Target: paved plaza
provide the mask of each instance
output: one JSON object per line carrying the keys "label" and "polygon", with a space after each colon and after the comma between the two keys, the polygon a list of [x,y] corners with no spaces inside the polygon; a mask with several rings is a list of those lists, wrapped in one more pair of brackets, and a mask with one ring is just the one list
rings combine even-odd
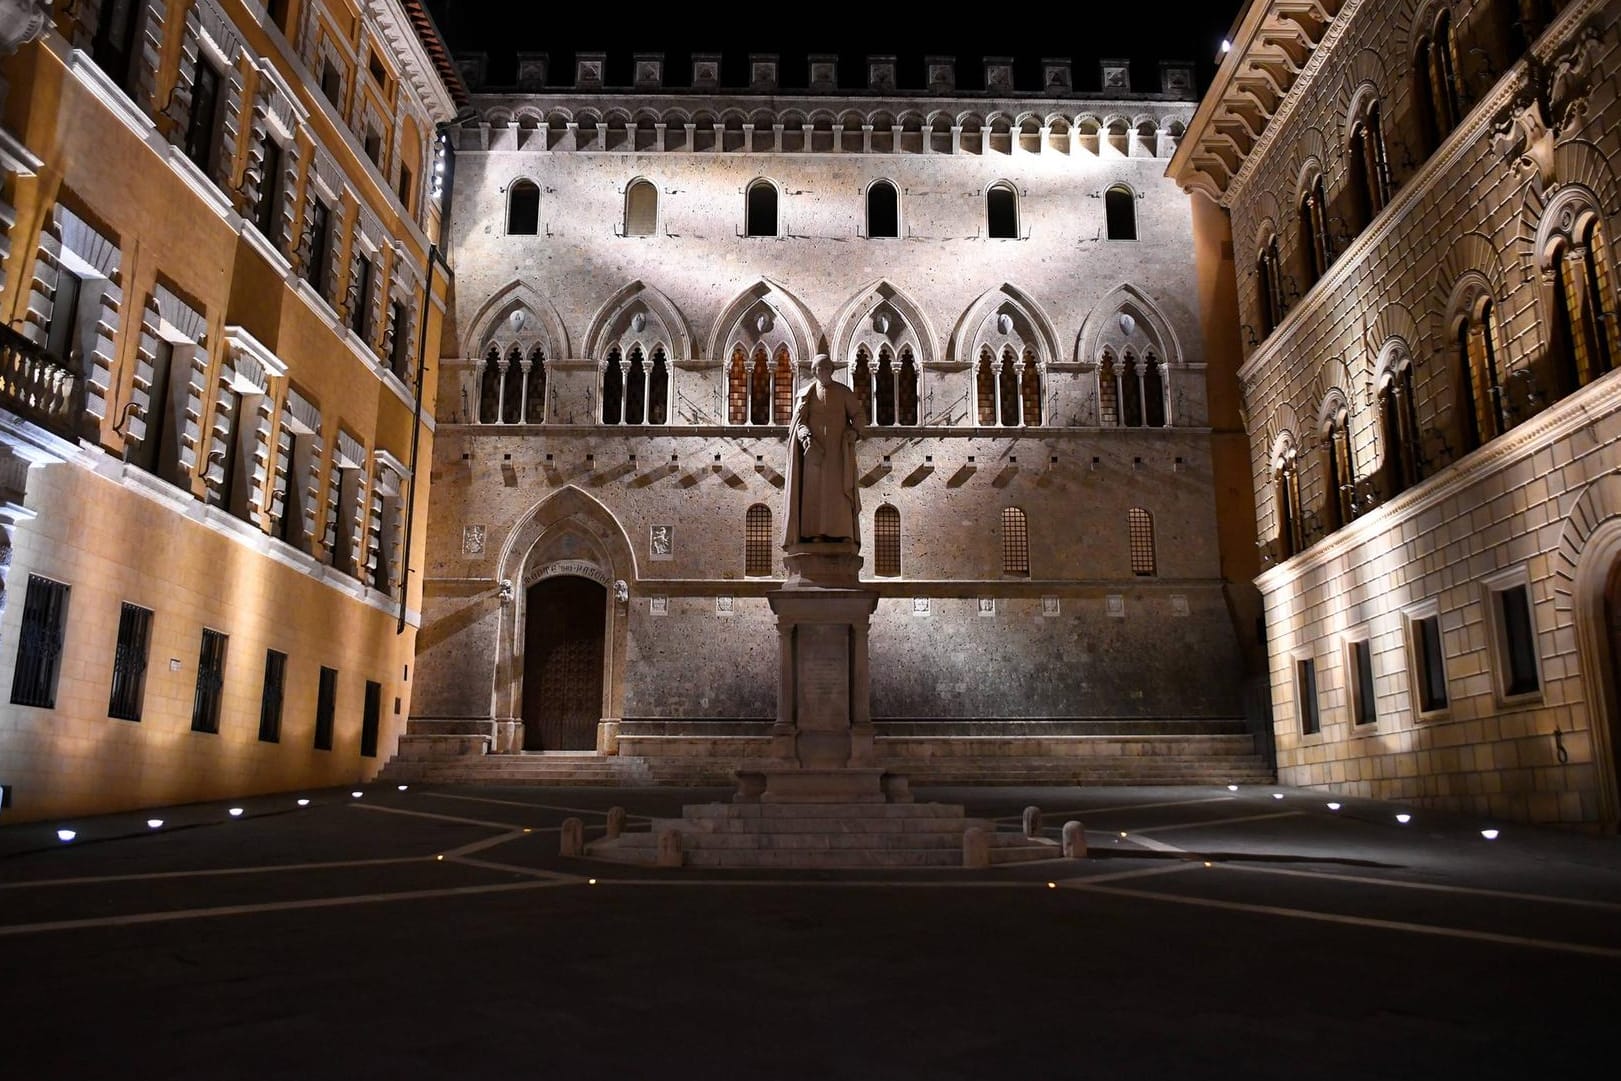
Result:
{"label": "paved plaza", "polygon": [[1559,1078],[1585,1076],[1609,1051],[1621,962],[1621,842],[1396,806],[1273,787],[922,790],[920,799],[955,803],[1017,831],[1025,806],[1041,807],[1043,832],[1055,839],[1066,820],[1084,822],[1090,855],[971,871],[711,871],[634,867],[558,857],[560,825],[575,816],[597,837],[611,806],[625,807],[631,828],[728,795],[720,790],[362,786],[55,823],[0,826],[0,948],[7,1073],[37,1081],[60,1079],[817,1078]]}

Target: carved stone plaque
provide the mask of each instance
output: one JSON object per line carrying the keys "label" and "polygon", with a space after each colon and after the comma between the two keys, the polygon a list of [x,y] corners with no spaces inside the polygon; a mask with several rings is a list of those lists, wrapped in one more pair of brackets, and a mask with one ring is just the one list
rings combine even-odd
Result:
{"label": "carved stone plaque", "polygon": [[802,624],[796,630],[795,654],[796,666],[796,720],[801,729],[826,731],[846,729],[850,723],[848,627],[834,624]]}

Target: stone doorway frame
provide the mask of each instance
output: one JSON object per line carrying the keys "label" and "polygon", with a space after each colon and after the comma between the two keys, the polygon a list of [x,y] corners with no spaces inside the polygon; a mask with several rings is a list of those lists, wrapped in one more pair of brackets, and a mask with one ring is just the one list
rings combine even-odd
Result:
{"label": "stone doorway frame", "polygon": [[1573,586],[1578,652],[1588,709],[1592,749],[1600,803],[1600,820],[1606,829],[1615,830],[1621,821],[1621,779],[1617,775],[1616,743],[1618,723],[1621,719],[1621,681],[1614,669],[1617,661],[1608,631],[1607,594],[1612,575],[1621,575],[1621,518],[1613,517],[1599,524],[1587,537],[1578,558]]}
{"label": "stone doorway frame", "polygon": [[633,549],[621,523],[603,504],[571,484],[551,494],[533,507],[510,533],[498,559],[498,579],[511,585],[512,601],[504,606],[496,640],[497,653],[492,694],[497,730],[495,751],[513,753],[522,749],[523,653],[528,587],[547,577],[570,575],[589,578],[606,586],[601,710],[596,742],[598,754],[614,754],[616,730],[624,699],[623,672],[628,652],[629,584],[637,580]]}

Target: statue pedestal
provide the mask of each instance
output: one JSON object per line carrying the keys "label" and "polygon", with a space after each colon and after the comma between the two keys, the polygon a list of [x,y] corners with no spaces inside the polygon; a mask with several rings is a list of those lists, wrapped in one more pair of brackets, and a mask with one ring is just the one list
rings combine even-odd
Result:
{"label": "statue pedestal", "polygon": [[778,620],[780,665],[777,718],[772,731],[772,759],[738,772],[737,802],[832,803],[910,802],[905,779],[876,766],[870,710],[868,629],[878,593],[860,586],[861,557],[855,544],[823,542],[788,546],[786,553],[787,580],[783,588],[766,595]]}

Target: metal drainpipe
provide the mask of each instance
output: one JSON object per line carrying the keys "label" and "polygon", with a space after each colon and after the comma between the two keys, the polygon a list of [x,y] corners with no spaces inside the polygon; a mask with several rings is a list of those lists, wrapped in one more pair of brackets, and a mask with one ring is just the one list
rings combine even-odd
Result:
{"label": "metal drainpipe", "polygon": [[[426,339],[432,302],[432,282],[435,263],[444,268],[447,281],[447,293],[455,273],[443,257],[438,242],[430,243],[427,262],[422,325],[419,337],[415,384],[413,390],[414,405],[412,435],[408,469],[409,479],[403,542],[403,564],[401,576],[401,590],[396,635],[405,632],[411,555],[410,555],[416,493],[423,395]],[[447,141],[445,175],[441,190],[441,235],[449,226],[449,208],[454,169],[454,158]],[[452,119],[435,125],[435,137],[441,139],[449,129],[477,117],[476,111],[465,107]]]}

